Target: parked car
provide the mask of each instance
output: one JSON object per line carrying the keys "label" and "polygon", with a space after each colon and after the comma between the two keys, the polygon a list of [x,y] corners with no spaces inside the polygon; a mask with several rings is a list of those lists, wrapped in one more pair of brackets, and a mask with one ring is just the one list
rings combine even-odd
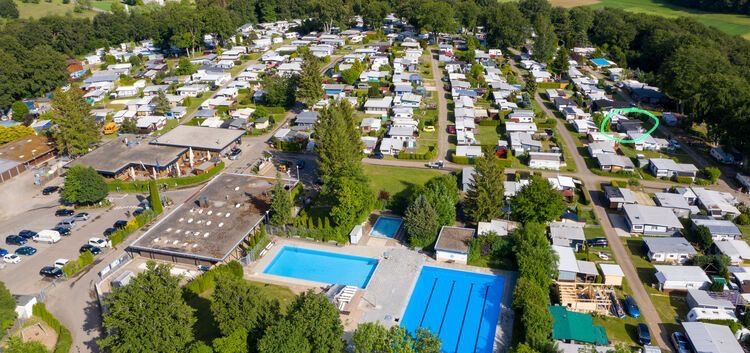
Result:
{"label": "parked car", "polygon": [[604,247],[608,246],[608,242],[606,238],[593,238],[586,241],[587,246],[592,247]]}
{"label": "parked car", "polygon": [[23,245],[27,243],[26,239],[17,235],[10,235],[6,237],[6,244],[11,245]]}
{"label": "parked car", "polygon": [[93,237],[89,239],[88,244],[91,245],[101,248],[107,247],[108,245],[107,241],[103,239],[94,237]]}
{"label": "parked car", "polygon": [[79,253],[90,252],[94,255],[97,255],[101,253],[102,252],[100,248],[89,244],[85,244],[79,249]]}
{"label": "parked car", "polygon": [[56,260],[55,261],[53,265],[53,266],[61,269],[70,261],[69,259],[61,258]]}
{"label": "parked car", "polygon": [[12,264],[16,264],[20,263],[21,259],[21,257],[15,254],[7,254],[3,256],[3,261],[6,263]]}
{"label": "parked car", "polygon": [[134,217],[139,215],[143,213],[145,211],[144,208],[139,208],[135,209],[132,213],[132,214]]}
{"label": "parked car", "polygon": [[71,218],[67,218],[59,222],[58,223],[56,226],[60,226],[64,227],[69,228],[69,229],[73,227],[75,223],[75,220]]}
{"label": "parked car", "polygon": [[88,220],[89,216],[89,214],[84,212],[80,213],[79,213],[72,217],[70,218],[73,219],[76,221],[84,221]]}
{"label": "parked car", "polygon": [[61,269],[53,266],[46,266],[41,269],[39,273],[43,276],[49,278],[60,278],[64,275]]}
{"label": "parked car", "polygon": [[50,195],[59,191],[61,187],[57,186],[48,186],[43,189],[42,192],[43,195]]}
{"label": "parked car", "polygon": [[128,222],[125,220],[118,220],[113,224],[113,228],[117,230],[124,228],[127,224]]}
{"label": "parked car", "polygon": [[75,214],[75,211],[71,209],[63,208],[64,209],[59,209],[55,212],[55,216],[62,217],[66,217],[71,216]]}
{"label": "parked car", "polygon": [[678,149],[682,148],[681,147],[681,145],[679,141],[675,139],[673,139],[668,142],[675,148]]}
{"label": "parked car", "polygon": [[241,154],[242,152],[243,151],[239,148],[234,148],[236,149],[232,149],[228,154],[228,158],[231,160],[237,160]]}
{"label": "parked car", "polygon": [[34,255],[37,251],[37,249],[33,247],[29,246],[23,246],[16,249],[15,254],[21,255],[28,256]]}
{"label": "parked car", "polygon": [[103,235],[106,239],[107,238],[117,230],[111,227],[106,229],[103,231]]}
{"label": "parked car", "polygon": [[50,230],[58,231],[57,232],[62,236],[68,236],[72,233],[71,232],[70,228],[64,227],[55,227]]}
{"label": "parked car", "polygon": [[638,342],[642,345],[647,345],[651,343],[651,338],[647,325],[643,323],[638,323],[637,328]]}
{"label": "parked car", "polygon": [[625,309],[628,314],[629,315],[635,318],[641,317],[640,316],[640,311],[635,301],[632,297],[629,296],[625,298],[624,303]]}
{"label": "parked car", "polygon": [[0,256],[4,256],[8,254],[9,253],[7,249],[0,248]]}
{"label": "parked car", "polygon": [[59,242],[61,240],[61,236],[59,232],[52,230],[43,230],[39,232],[39,234],[34,239],[35,242],[43,242],[52,244],[55,243]]}
{"label": "parked car", "polygon": [[690,345],[685,335],[681,332],[674,332],[671,336],[671,342],[675,349],[677,353],[691,353]]}
{"label": "parked car", "polygon": [[447,132],[451,134],[456,134],[456,129],[455,125],[448,125],[447,128]]}
{"label": "parked car", "polygon": [[597,255],[601,260],[608,261],[610,258],[607,254],[602,252],[598,252]]}
{"label": "parked car", "polygon": [[431,125],[427,125],[423,127],[423,131],[426,132],[435,132],[435,127]]}
{"label": "parked car", "polygon": [[27,240],[30,239],[34,239],[36,236],[37,238],[38,233],[30,230],[22,230],[17,234]]}

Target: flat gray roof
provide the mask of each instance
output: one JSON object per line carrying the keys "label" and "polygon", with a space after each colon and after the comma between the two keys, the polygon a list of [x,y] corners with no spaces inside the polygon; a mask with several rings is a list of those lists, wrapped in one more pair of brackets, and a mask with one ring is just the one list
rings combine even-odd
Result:
{"label": "flat gray roof", "polygon": [[437,250],[468,254],[469,247],[469,243],[473,238],[476,230],[469,228],[447,226],[443,226],[440,231],[435,247],[435,250]]}
{"label": "flat gray roof", "polygon": [[149,167],[163,168],[173,163],[183,154],[188,150],[183,147],[178,147],[162,146],[149,144],[147,140],[129,139],[130,145],[124,142],[128,139],[121,137],[105,144],[83,156],[72,161],[69,165],[82,165],[91,167],[101,174],[117,174],[132,165],[143,165]]}
{"label": "flat gray roof", "polygon": [[631,224],[638,225],[651,225],[664,226],[672,228],[682,229],[683,227],[676,215],[669,208],[652,206],[648,206],[633,204],[625,204],[624,207],[625,214]]}
{"label": "flat gray roof", "polygon": [[697,322],[683,322],[682,324],[686,334],[697,352],[704,353],[744,353],[744,351],[728,326]]}
{"label": "flat gray roof", "polygon": [[200,150],[221,151],[239,139],[246,132],[239,130],[192,126],[184,125],[179,125],[170,131],[158,137],[151,142],[151,144],[199,149]]}
{"label": "flat gray roof", "polygon": [[[271,196],[270,191],[277,179],[238,174],[222,173],[189,199],[152,227],[129,247],[130,250],[152,252],[186,258],[217,262],[224,261],[263,219],[266,211],[270,209]],[[200,204],[202,199],[207,200],[203,208]],[[285,181],[291,184],[296,182],[292,180]]]}
{"label": "flat gray roof", "polygon": [[738,227],[733,223],[731,221],[718,219],[708,218],[692,218],[691,220],[695,226],[706,226],[710,231],[712,235],[727,235],[738,236],[742,235],[742,234]]}
{"label": "flat gray roof", "polygon": [[663,207],[682,209],[689,209],[691,208],[686,199],[682,195],[674,193],[655,193],[655,197],[658,204]]}
{"label": "flat gray roof", "polygon": [[643,237],[643,241],[652,253],[673,253],[693,255],[697,254],[697,252],[691,244],[685,239],[681,237]]}

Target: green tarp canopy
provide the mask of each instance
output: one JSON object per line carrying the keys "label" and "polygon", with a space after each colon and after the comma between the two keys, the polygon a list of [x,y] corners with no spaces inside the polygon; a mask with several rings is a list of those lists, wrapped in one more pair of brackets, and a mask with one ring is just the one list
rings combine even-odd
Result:
{"label": "green tarp canopy", "polygon": [[553,324],[552,338],[556,340],[568,341],[572,341],[597,345],[608,345],[609,343],[604,327],[593,325],[592,315],[568,311],[565,307],[556,305],[550,305],[549,310],[552,316]]}

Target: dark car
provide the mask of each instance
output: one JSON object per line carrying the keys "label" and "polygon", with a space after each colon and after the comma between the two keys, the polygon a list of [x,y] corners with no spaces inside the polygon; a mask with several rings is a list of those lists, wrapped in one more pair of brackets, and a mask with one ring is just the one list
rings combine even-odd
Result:
{"label": "dark car", "polygon": [[26,239],[20,236],[16,235],[10,235],[6,237],[6,244],[11,245],[23,245],[27,243]]}
{"label": "dark car", "polygon": [[88,244],[84,244],[79,250],[79,253],[90,252],[94,255],[97,255],[101,253],[102,251],[99,247],[92,245]]}
{"label": "dark car", "polygon": [[66,217],[71,216],[75,214],[75,211],[71,209],[59,209],[55,212],[55,216],[62,217]]}
{"label": "dark car", "polygon": [[55,227],[51,229],[55,231],[56,231],[62,236],[68,236],[72,233],[71,232],[70,228],[64,227]]}
{"label": "dark car", "polygon": [[113,228],[114,228],[117,230],[124,228],[127,224],[128,222],[125,220],[118,220],[113,224]]}
{"label": "dark car", "polygon": [[642,345],[649,345],[651,342],[651,338],[647,325],[643,323],[639,323],[637,327],[638,342]]}
{"label": "dark car", "polygon": [[456,134],[456,129],[455,125],[448,125],[447,128],[447,132],[451,134]]}
{"label": "dark car", "polygon": [[631,297],[629,296],[624,299],[624,305],[625,309],[628,314],[629,315],[635,318],[641,317],[640,316],[640,311],[637,305],[635,300]]}
{"label": "dark car", "polygon": [[29,230],[22,230],[17,234],[20,236],[26,239],[31,239],[35,238],[38,234],[39,233]]}
{"label": "dark car", "polygon": [[9,253],[6,249],[0,248],[0,257],[7,255]]}
{"label": "dark car", "polygon": [[110,227],[110,228],[105,229],[103,232],[104,237],[108,237],[116,231],[116,229]]}
{"label": "dark car", "polygon": [[60,278],[64,275],[61,269],[53,266],[45,266],[39,271],[40,275],[41,275],[48,278]]}
{"label": "dark car", "polygon": [[671,341],[677,353],[691,353],[688,340],[682,332],[674,332],[671,336]]}
{"label": "dark car", "polygon": [[139,215],[143,213],[144,211],[144,209],[142,208],[139,208],[135,209],[132,213],[132,214],[134,217]]}
{"label": "dark car", "polygon": [[58,192],[60,189],[60,187],[58,186],[48,186],[43,189],[42,192],[43,195],[49,195]]}
{"label": "dark car", "polygon": [[303,160],[298,160],[296,166],[300,169],[304,169],[304,168],[306,164],[307,163]]}
{"label": "dark car", "polygon": [[37,251],[37,249],[33,247],[29,246],[23,246],[15,250],[15,254],[20,255],[30,256],[35,254]]}
{"label": "dark car", "polygon": [[593,238],[586,241],[587,246],[592,247],[604,247],[608,246],[608,242],[606,238]]}
{"label": "dark car", "polygon": [[241,155],[242,151],[240,148],[234,148],[236,149],[232,149],[228,154],[228,158],[231,160],[236,160]]}

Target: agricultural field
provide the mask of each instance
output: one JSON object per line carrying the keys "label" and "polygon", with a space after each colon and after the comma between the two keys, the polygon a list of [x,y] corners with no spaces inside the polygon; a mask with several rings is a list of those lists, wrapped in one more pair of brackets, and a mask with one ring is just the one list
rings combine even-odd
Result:
{"label": "agricultural field", "polygon": [[[74,12],[74,0],[67,4],[63,4],[61,0],[52,0],[48,2],[44,0],[40,0],[39,3],[35,3],[16,1],[20,18],[33,18],[38,19],[47,16],[63,16],[86,17],[92,17],[97,13],[92,10],[85,10],[79,13]],[[103,2],[96,1],[92,2],[92,6],[99,7],[95,4],[102,4]],[[106,3],[111,6],[111,1]]]}
{"label": "agricultural field", "polygon": [[571,7],[580,6],[590,6],[594,8],[610,7],[622,9],[629,12],[653,14],[671,18],[683,16],[692,18],[708,26],[714,27],[727,33],[744,37],[750,40],[750,16],[731,14],[712,13],[673,5],[663,0],[550,0],[551,4],[555,6]]}

